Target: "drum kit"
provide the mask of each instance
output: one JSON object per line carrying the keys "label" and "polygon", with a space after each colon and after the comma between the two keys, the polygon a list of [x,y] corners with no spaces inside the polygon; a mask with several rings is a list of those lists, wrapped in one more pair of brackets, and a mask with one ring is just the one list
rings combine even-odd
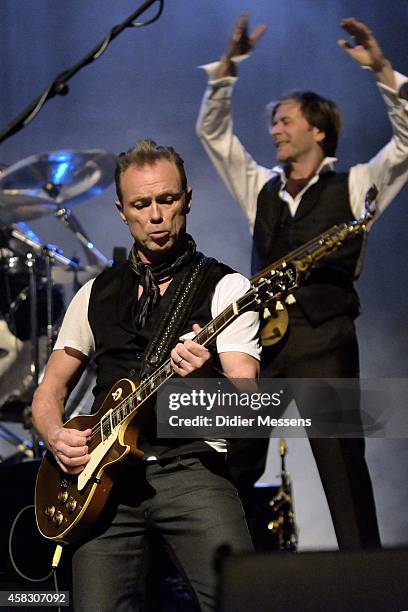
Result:
{"label": "drum kit", "polygon": [[[113,262],[97,249],[72,211],[72,207],[100,194],[114,179],[115,155],[102,150],[61,150],[28,157],[8,167],[0,168],[0,437],[16,447],[16,456],[38,456],[31,424],[31,399],[54,343],[64,311],[64,285],[71,284],[74,291]],[[86,262],[83,266],[79,260],[67,258],[56,244],[44,244],[26,223],[51,214],[73,233],[84,251]],[[30,430],[34,443],[24,439],[5,426],[3,422],[22,423]],[[88,388],[92,376],[85,377]],[[82,388],[81,397],[88,395]]]}

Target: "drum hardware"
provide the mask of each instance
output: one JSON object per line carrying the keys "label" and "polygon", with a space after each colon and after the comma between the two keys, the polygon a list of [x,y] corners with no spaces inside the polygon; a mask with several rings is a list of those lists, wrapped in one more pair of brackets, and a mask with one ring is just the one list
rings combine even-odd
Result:
{"label": "drum hardware", "polygon": [[79,265],[77,261],[68,258],[63,255],[63,252],[57,245],[51,244],[44,245],[40,240],[30,229],[27,224],[19,222],[21,223],[12,224],[9,230],[9,237],[23,244],[36,254],[41,255],[45,246],[51,252],[55,261],[64,266],[66,266],[72,269],[78,269]]}
{"label": "drum hardware", "polygon": [[[35,258],[30,252],[27,256],[26,263],[29,274],[29,286],[30,308],[30,331],[31,353],[31,358],[30,371],[32,376],[34,389],[38,386],[39,368],[39,357],[38,338],[39,334],[38,329],[38,325],[37,286],[37,278],[35,264],[36,266]],[[47,308],[47,315],[48,313],[48,306]]]}
{"label": "drum hardware", "polygon": [[[99,273],[100,269],[113,263],[96,248],[66,203],[73,206],[101,193],[114,179],[115,155],[101,150],[63,150],[31,156],[1,171],[0,181],[0,312],[10,329],[19,341],[30,340],[30,368],[29,384],[22,394],[11,394],[0,409],[0,418],[4,420],[9,417],[23,423],[31,432],[33,443],[33,456],[40,457],[41,447],[31,423],[31,399],[40,377],[39,348],[40,337],[45,331],[47,356],[50,356],[56,335],[56,329],[64,307],[62,288],[56,283],[56,279],[63,283],[72,282],[74,290],[78,290],[82,283]],[[60,249],[54,244],[44,244],[31,230],[25,222],[52,213],[74,234],[84,250],[89,265],[81,267],[78,261],[65,257]]]}
{"label": "drum hardware", "polygon": [[[71,284],[75,292],[90,278],[95,277],[101,270],[100,264],[96,265],[81,265],[78,259],[65,257],[62,250],[56,244],[47,244],[46,247],[52,254],[53,261],[60,265],[52,267],[52,277],[55,284],[66,285]],[[29,249],[41,257],[43,251],[44,245],[36,235],[31,230],[26,223],[20,222],[12,225],[8,232],[9,243],[13,242],[13,250]]]}
{"label": "drum hardware", "polygon": [[98,195],[112,182],[114,176],[115,156],[111,153],[101,150],[63,150],[33,155],[12,165],[0,174],[0,222],[7,227],[19,221],[28,221],[57,211],[68,203],[73,206]]}
{"label": "drum hardware", "polygon": [[88,260],[89,264],[94,265],[111,266],[112,261],[103,255],[95,246],[86,234],[82,226],[71,210],[67,208],[62,208],[55,212],[55,217],[58,219],[67,227],[72,231],[80,243]]}
{"label": "drum hardware", "polygon": [[[61,254],[55,245],[43,245],[28,237],[19,227],[11,227],[9,234],[32,250],[25,257],[12,255],[7,257],[3,256],[1,262],[1,283],[5,288],[3,297],[0,301],[4,316],[9,328],[14,330],[21,339],[30,339],[30,366],[29,387],[25,390],[24,397],[9,397],[0,410],[0,418],[16,420],[24,423],[25,428],[30,429],[32,441],[32,457],[42,457],[41,443],[32,425],[31,412],[31,400],[35,389],[38,385],[40,372],[39,353],[39,343],[42,326],[45,327],[47,357],[51,354],[56,333],[56,324],[63,310],[63,298],[60,292],[61,288],[54,284],[52,276],[52,268],[55,259],[74,270],[79,267],[78,263],[70,260]],[[22,289],[15,283],[23,283]]]}
{"label": "drum hardware", "polygon": [[1,423],[0,424],[0,438],[1,438],[16,448],[16,452],[12,455],[3,460],[2,463],[9,462],[14,462],[19,460],[28,458],[31,459],[34,457],[33,448],[32,450],[33,445],[30,441],[20,436],[11,430]]}
{"label": "drum hardware", "polygon": [[[27,253],[25,263],[28,274],[28,284],[10,306],[9,316],[13,316],[19,304],[29,298],[30,342],[31,358],[30,365],[31,383],[26,395],[30,398],[27,402],[22,413],[22,420],[26,429],[31,431],[33,457],[42,457],[42,446],[32,425],[31,404],[31,398],[39,382],[40,369],[39,356],[39,343],[40,335],[39,322],[40,318],[38,297],[40,289],[45,289],[46,349],[47,359],[51,354],[56,334],[55,324],[57,320],[54,310],[54,285],[51,272],[56,249],[53,244],[50,248],[44,245],[40,256],[31,252]],[[78,267],[73,261],[72,267]]]}
{"label": "drum hardware", "polygon": [[[48,331],[48,339],[51,340],[50,330],[50,322],[56,323],[63,310],[63,294],[62,287],[54,283],[53,269],[54,261],[68,267],[74,271],[80,267],[78,263],[65,257],[60,253],[55,245],[41,245],[25,238],[23,242],[32,249],[24,256],[4,255],[5,249],[0,260],[0,311],[15,335],[21,340],[27,340],[30,336],[31,322],[30,307],[33,293],[36,292],[36,300],[39,305],[36,324],[42,330]],[[22,231],[11,228],[11,234],[21,240]],[[33,276],[36,277],[35,288]],[[12,252],[7,249],[8,253]]]}
{"label": "drum hardware", "polygon": [[[26,262],[29,274],[30,318],[30,331],[31,359],[30,370],[32,378],[32,395],[38,386],[40,369],[39,362],[39,339],[38,316],[37,290],[38,286],[37,266],[36,257],[31,253],[28,252]],[[23,419],[25,428],[30,430],[32,441],[33,456],[37,458],[42,457],[42,450],[40,441],[32,423],[32,416],[31,405],[27,405],[23,413]],[[51,300],[52,282],[50,274],[50,265],[49,260],[47,265],[46,288],[46,302],[47,324],[47,355],[52,349],[52,340],[48,336],[49,330],[52,329],[52,312],[52,305],[47,302]],[[49,259],[49,255],[45,254],[45,261]]]}
{"label": "drum hardware", "polygon": [[[27,282],[25,273],[19,272],[16,282],[23,283],[22,287],[19,291],[19,286],[10,283],[10,278],[5,278],[6,273],[3,269],[3,274],[2,285],[6,286],[5,296],[0,301],[0,308],[9,328],[21,342],[30,338],[30,320],[29,316],[30,294],[30,285],[23,284]],[[40,303],[38,323],[40,336],[43,329],[47,330],[47,314],[42,312],[42,306],[46,305],[47,295],[46,279],[40,274],[38,274],[38,281],[37,301]],[[62,288],[58,285],[53,284],[52,289],[52,301],[54,305],[54,314],[51,315],[55,324],[64,310],[63,301],[63,293]]]}
{"label": "drum hardware", "polygon": [[[46,327],[47,349],[47,360],[50,356],[52,351],[55,338],[54,319],[53,286],[53,281],[51,272],[54,254],[54,250],[48,248],[48,246],[44,246],[42,255],[45,266],[46,310]],[[37,291],[37,279],[31,278],[30,276],[31,284],[35,287],[35,291]],[[38,351],[38,340],[39,334],[37,329],[36,341],[37,339],[37,353]],[[30,289],[30,297],[33,301],[34,299]],[[39,372],[38,362],[35,372]],[[34,316],[34,309],[31,309],[32,316]],[[34,329],[33,321],[30,329]],[[38,317],[36,312],[36,320],[38,323]],[[37,304],[37,300],[35,297],[35,304]],[[36,382],[38,385],[38,376]],[[26,259],[29,259],[28,254]],[[38,311],[38,306],[36,308]]]}
{"label": "drum hardware", "polygon": [[[114,173],[115,155],[101,150],[63,150],[31,156],[7,168],[0,174],[0,224],[7,226],[8,241],[29,249],[31,256],[27,253],[23,276],[18,277],[17,270],[21,260],[12,258],[16,256],[12,249],[9,257],[2,257],[4,295],[0,300],[0,306],[4,316],[10,321],[24,302],[33,302],[34,293],[42,296],[45,290],[46,319],[45,323],[49,353],[52,349],[53,337],[52,323],[56,320],[52,311],[62,310],[62,296],[56,295],[57,289],[52,283],[53,263],[59,263],[72,273],[65,276],[64,283],[71,276],[75,291],[80,287],[78,272],[83,271],[78,262],[65,257],[55,245],[44,245],[23,221],[53,213],[73,232],[84,248],[89,262],[95,266],[90,270],[85,268],[88,278],[97,274],[101,267],[112,263],[93,244],[71,211],[63,205],[67,202],[74,205],[98,194],[112,182]],[[27,327],[30,320],[30,333],[35,329],[34,309],[20,323],[26,336],[28,332]],[[41,286],[34,286],[34,269]],[[32,371],[38,371],[35,365],[37,360],[34,353]],[[28,282],[22,285],[20,281],[28,276]],[[20,338],[24,333],[18,334],[17,325],[13,325]],[[10,288],[12,281],[16,287]]]}
{"label": "drum hardware", "polygon": [[[96,248],[66,203],[72,206],[98,195],[113,181],[116,157],[111,153],[101,150],[62,150],[32,156],[22,160],[8,168],[0,174],[0,223],[11,228],[9,232],[11,238],[19,240],[39,254],[44,247],[35,235],[30,235],[31,231],[26,224],[21,228],[22,222],[49,214],[54,213],[56,218],[72,231],[84,249],[89,264],[100,267],[109,266],[112,262]],[[64,265],[78,269],[78,263],[64,257],[58,250],[54,248],[53,255],[55,260]]]}

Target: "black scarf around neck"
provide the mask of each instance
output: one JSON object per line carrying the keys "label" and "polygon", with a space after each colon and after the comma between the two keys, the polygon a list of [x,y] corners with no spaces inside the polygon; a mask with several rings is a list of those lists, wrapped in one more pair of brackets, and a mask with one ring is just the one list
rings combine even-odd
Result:
{"label": "black scarf around neck", "polygon": [[142,262],[137,252],[137,245],[134,244],[129,255],[129,260],[132,270],[136,273],[139,278],[139,284],[143,287],[143,292],[139,301],[139,305],[136,322],[138,326],[143,327],[148,317],[160,299],[159,283],[168,278],[172,278],[176,272],[182,268],[193,256],[196,251],[196,245],[192,237],[188,234],[186,234],[180,246],[170,259],[156,266]]}

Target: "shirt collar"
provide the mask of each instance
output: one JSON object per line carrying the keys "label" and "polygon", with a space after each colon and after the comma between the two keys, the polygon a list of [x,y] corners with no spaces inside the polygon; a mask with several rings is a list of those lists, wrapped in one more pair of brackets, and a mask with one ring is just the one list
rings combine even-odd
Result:
{"label": "shirt collar", "polygon": [[[315,174],[310,180],[323,174],[334,169],[334,165],[337,160],[337,157],[330,157],[328,156],[323,159],[321,163],[317,169]],[[272,168],[272,172],[274,172],[280,175],[281,180],[283,184],[286,184],[287,179],[284,167],[279,165],[277,165]]]}

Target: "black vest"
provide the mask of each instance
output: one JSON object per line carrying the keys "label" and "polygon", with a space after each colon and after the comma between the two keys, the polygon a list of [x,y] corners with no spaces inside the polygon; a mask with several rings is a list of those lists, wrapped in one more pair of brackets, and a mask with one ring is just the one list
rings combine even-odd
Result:
{"label": "black vest", "polygon": [[[115,269],[109,269],[101,273],[95,280],[92,287],[88,309],[88,317],[95,341],[96,355],[94,359],[97,366],[97,380],[93,392],[95,397],[93,412],[99,407],[105,398],[107,393],[114,383],[121,378],[128,378],[139,381],[143,354],[160,321],[167,312],[179,282],[185,273],[184,269],[177,272],[165,293],[151,314],[143,328],[138,328],[135,323],[138,304],[138,279],[127,261]],[[191,312],[180,334],[191,332],[193,323],[203,326],[212,319],[211,312],[211,301],[216,284],[227,274],[234,271],[225,265],[214,261],[196,294]],[[212,450],[201,441],[188,442],[175,440],[157,441],[155,437],[155,424],[152,420],[151,426],[139,440],[139,447],[156,455],[169,455],[168,449],[183,446],[181,452],[190,452],[194,450]],[[180,454],[180,450],[176,453],[170,451],[170,455]]]}
{"label": "black vest", "polygon": [[[348,174],[340,174],[330,171],[321,175],[318,181],[305,192],[294,217],[290,215],[287,203],[279,198],[280,177],[273,177],[261,190],[258,199],[253,241],[252,268],[253,274],[292,251],[336,224],[350,221],[354,219],[349,203],[348,188]],[[314,326],[337,315],[346,314],[356,318],[359,312],[359,304],[358,297],[353,287],[353,281],[362,246],[362,238],[359,236],[345,242],[339,249],[319,262],[303,285],[295,293],[296,300],[306,316]]]}

